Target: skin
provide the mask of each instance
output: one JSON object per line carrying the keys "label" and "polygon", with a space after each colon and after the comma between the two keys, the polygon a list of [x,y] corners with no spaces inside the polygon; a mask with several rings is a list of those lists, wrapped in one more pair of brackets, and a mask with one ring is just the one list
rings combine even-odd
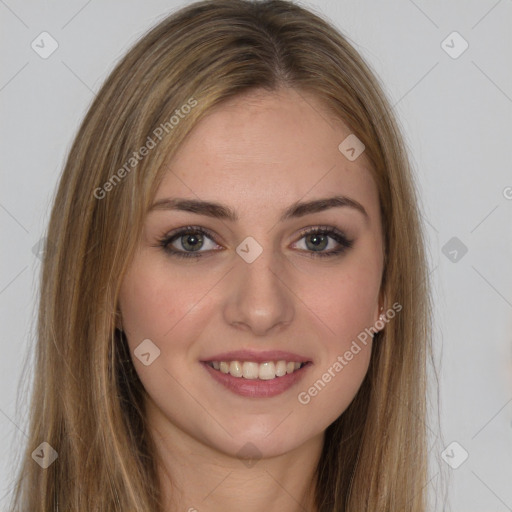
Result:
{"label": "skin", "polygon": [[[142,240],[121,286],[119,306],[131,353],[147,337],[160,349],[160,356],[147,367],[133,356],[134,366],[147,392],[147,419],[159,456],[159,473],[167,510],[212,511],[229,510],[294,512],[300,510],[315,510],[312,500],[314,470],[321,454],[325,429],[348,408],[366,375],[371,353],[371,337],[358,354],[306,405],[299,403],[297,393],[307,391],[349,348],[359,333],[379,320],[380,285],[383,268],[383,243],[378,194],[365,153],[351,163],[337,148],[351,132],[341,121],[333,119],[315,97],[288,88],[277,92],[255,91],[232,99],[213,110],[196,125],[169,164],[169,169],[156,194],[155,201],[170,197],[210,200],[226,204],[239,214],[238,223],[183,211],[153,210],[147,214]],[[313,362],[305,378],[284,393],[270,398],[244,398],[227,390],[207,373],[199,361],[215,354],[238,349],[283,350],[305,355]],[[217,239],[203,238],[202,259],[169,256],[158,243],[165,234],[188,225],[210,228]],[[326,225],[336,227],[355,243],[344,253],[330,257],[312,257],[311,235],[301,236],[301,228]],[[363,205],[368,218],[352,207],[338,207],[279,222],[279,215],[290,204],[337,195],[348,196]],[[234,250],[249,235],[264,248],[260,256],[249,265]],[[237,454],[249,442],[256,447],[258,460],[250,467]],[[171,242],[173,249],[192,252],[185,234]],[[327,253],[339,246],[335,240],[329,237],[320,250]]]}

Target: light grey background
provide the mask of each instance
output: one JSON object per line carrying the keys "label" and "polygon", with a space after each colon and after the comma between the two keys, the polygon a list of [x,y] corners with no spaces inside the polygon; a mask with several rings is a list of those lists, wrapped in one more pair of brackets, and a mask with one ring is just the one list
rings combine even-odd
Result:
{"label": "light grey background", "polygon": [[[324,13],[352,42],[381,78],[406,135],[421,194],[428,239],[436,318],[435,339],[440,366],[442,449],[454,441],[444,456],[453,465],[461,461],[464,449],[470,456],[455,470],[444,461],[438,448],[431,450],[432,461],[447,470],[450,480],[450,510],[457,512],[512,512],[512,352],[512,169],[510,153],[512,144],[512,0],[451,1],[395,0],[387,2],[346,0],[311,0],[303,4]],[[51,200],[69,147],[79,124],[94,95],[118,59],[151,26],[185,2],[175,0],[125,1],[101,0],[45,1],[0,0],[0,46],[3,58],[0,70],[1,156],[0,221],[2,242],[0,274],[1,342],[0,373],[0,495],[8,493],[12,473],[11,456],[24,436],[26,407],[16,405],[16,394],[24,358],[29,351],[35,323],[35,307],[40,261],[32,250],[44,234]],[[41,58],[30,46],[44,30],[50,33],[60,46],[48,59]],[[470,46],[462,55],[453,58],[463,47],[463,41],[449,35],[456,30]],[[432,490],[439,475],[433,467]],[[446,244],[455,236],[459,247]],[[462,256],[460,242],[468,248]]]}

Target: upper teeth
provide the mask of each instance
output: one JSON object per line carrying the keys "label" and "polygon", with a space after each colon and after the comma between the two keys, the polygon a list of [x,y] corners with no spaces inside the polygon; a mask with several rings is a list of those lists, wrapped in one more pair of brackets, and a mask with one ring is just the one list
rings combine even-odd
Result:
{"label": "upper teeth", "polygon": [[229,362],[223,361],[215,361],[208,363],[211,367],[224,373],[228,373],[235,377],[242,377],[248,379],[256,379],[269,380],[276,377],[280,377],[293,372],[301,367],[302,363],[296,362],[288,362],[281,360],[276,362],[265,362],[260,364],[256,362],[247,362],[233,361]]}

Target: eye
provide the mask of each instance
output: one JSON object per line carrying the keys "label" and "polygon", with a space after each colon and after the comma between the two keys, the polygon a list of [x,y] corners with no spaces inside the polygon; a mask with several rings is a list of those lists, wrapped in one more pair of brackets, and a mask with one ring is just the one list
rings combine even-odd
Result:
{"label": "eye", "polygon": [[[317,227],[307,228],[301,232],[301,240],[305,239],[306,252],[308,252],[311,257],[330,257],[342,254],[353,246],[353,240],[349,240],[341,231],[336,228],[329,226],[319,226]],[[329,246],[329,239],[334,240],[335,244],[335,248],[328,251],[322,251]]]}
{"label": "eye", "polygon": [[213,243],[213,236],[208,229],[197,226],[187,226],[165,236],[159,241],[159,245],[168,253],[173,256],[189,258],[197,258],[203,256],[199,253],[205,242],[205,239],[209,239]]}
{"label": "eye", "polygon": [[[168,234],[159,240],[158,244],[168,255],[184,258],[199,258],[203,256],[201,253],[208,252],[215,249],[215,245],[214,236],[209,230],[199,226],[186,226]],[[318,226],[303,230],[300,234],[300,240],[305,239],[305,249],[301,249],[302,252],[306,252],[310,257],[328,257],[340,255],[353,246],[353,240],[349,240],[341,231],[336,228],[329,226]],[[209,240],[213,247],[205,247],[205,242]],[[330,243],[335,246],[331,250],[325,251]]]}

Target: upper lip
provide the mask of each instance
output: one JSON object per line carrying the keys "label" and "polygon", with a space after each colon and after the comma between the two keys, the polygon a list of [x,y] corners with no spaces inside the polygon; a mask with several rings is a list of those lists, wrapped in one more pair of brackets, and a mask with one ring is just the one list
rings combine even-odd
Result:
{"label": "upper lip", "polygon": [[271,361],[276,361],[283,360],[289,362],[310,362],[309,358],[298,354],[282,351],[264,351],[242,350],[220,353],[202,360],[202,362],[225,361],[244,361],[261,363]]}

